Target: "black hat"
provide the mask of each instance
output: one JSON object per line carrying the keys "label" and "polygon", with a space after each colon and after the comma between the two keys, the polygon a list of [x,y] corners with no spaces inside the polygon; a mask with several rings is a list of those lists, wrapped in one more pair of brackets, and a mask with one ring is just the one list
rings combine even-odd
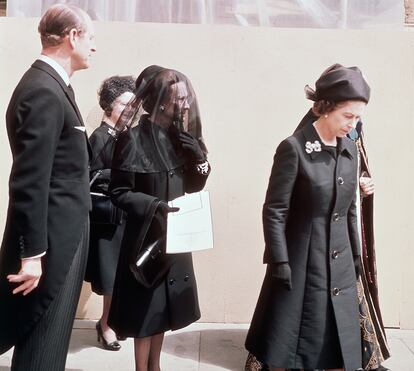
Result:
{"label": "black hat", "polygon": [[370,88],[358,67],[345,67],[339,64],[335,64],[327,69],[319,78],[316,82],[315,85],[316,90],[314,90],[307,85],[305,87],[305,92],[308,99],[315,101],[323,100],[335,102],[339,102],[349,100],[360,100],[368,103],[370,96]]}

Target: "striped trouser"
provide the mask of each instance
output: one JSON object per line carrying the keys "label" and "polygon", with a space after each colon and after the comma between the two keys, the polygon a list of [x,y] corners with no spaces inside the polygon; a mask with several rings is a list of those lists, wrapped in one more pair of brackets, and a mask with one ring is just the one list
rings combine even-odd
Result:
{"label": "striped trouser", "polygon": [[30,333],[16,344],[13,355],[11,371],[64,371],[74,319],[82,285],[88,253],[89,227],[88,222],[75,255],[66,279],[59,292],[53,300],[49,307]]}

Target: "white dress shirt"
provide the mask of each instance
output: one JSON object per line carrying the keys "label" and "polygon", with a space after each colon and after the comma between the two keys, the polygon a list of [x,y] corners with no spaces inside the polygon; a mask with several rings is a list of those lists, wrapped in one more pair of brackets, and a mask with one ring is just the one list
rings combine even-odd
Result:
{"label": "white dress shirt", "polygon": [[41,54],[39,58],[38,59],[46,63],[52,67],[59,75],[62,78],[66,85],[70,85],[70,81],[69,76],[64,68],[57,62],[53,59],[45,55]]}

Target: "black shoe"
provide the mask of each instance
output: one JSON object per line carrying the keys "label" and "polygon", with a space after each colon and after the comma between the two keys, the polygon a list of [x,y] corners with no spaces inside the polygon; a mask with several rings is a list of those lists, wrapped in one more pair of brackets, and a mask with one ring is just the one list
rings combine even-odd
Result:
{"label": "black shoe", "polygon": [[121,348],[121,346],[118,341],[114,341],[110,343],[109,344],[105,338],[104,339],[102,328],[99,320],[96,324],[97,335],[97,339],[99,343],[102,338],[103,347],[104,349],[112,351],[119,351]]}
{"label": "black shoe", "polygon": [[374,371],[391,371],[390,369],[383,366],[379,366],[378,368],[371,370]]}

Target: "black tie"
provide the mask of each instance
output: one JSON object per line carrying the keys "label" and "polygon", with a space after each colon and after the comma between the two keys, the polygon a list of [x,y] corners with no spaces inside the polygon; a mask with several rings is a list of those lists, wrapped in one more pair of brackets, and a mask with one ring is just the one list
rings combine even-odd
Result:
{"label": "black tie", "polygon": [[68,88],[68,92],[73,100],[75,100],[75,94],[73,89],[71,85],[69,83]]}

